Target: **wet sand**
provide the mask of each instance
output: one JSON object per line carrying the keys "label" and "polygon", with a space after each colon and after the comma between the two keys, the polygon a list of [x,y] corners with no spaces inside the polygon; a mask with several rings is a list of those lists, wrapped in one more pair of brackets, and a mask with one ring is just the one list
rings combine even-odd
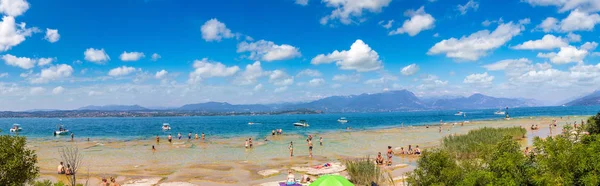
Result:
{"label": "wet sand", "polygon": [[[313,134],[313,158],[308,158],[307,136],[289,134],[269,136],[267,141],[246,136],[235,138],[214,138],[208,135],[206,140],[188,140],[186,135],[181,141],[174,137],[173,143],[168,143],[166,136],[162,136],[158,144],[155,139],[125,141],[121,140],[105,140],[77,138],[71,143],[69,137],[62,137],[52,140],[30,139],[27,145],[37,153],[41,175],[40,179],[59,180],[66,181],[65,177],[56,174],[56,167],[60,161],[59,149],[64,146],[78,146],[84,157],[84,164],[80,170],[78,180],[84,181],[89,174],[91,185],[96,185],[102,177],[116,177],[119,183],[125,183],[134,180],[154,178],[160,183],[189,183],[197,185],[258,185],[262,183],[284,180],[290,167],[314,166],[329,162],[339,162],[344,159],[370,156],[374,159],[379,151],[385,154],[388,145],[394,148],[420,145],[421,149],[433,148],[439,145],[444,136],[464,134],[471,130],[486,127],[505,127],[520,126],[528,129],[527,139],[522,142],[524,146],[531,146],[534,136],[545,137],[552,135],[549,126],[554,118],[558,120],[558,127],[551,130],[554,135],[561,132],[563,125],[588,118],[584,116],[572,116],[568,120],[566,116],[561,119],[557,117],[514,118],[510,120],[498,120],[476,121],[465,123],[447,123],[442,126],[442,133],[439,132],[439,123],[426,126],[402,127],[354,131],[353,130]],[[394,164],[408,164],[395,169],[388,169],[395,178],[405,173],[414,169],[418,155],[402,156],[396,155],[393,159]],[[249,137],[254,138],[254,148],[245,150],[243,141]],[[258,172],[263,170],[275,170],[280,172],[269,176],[262,176]],[[294,157],[290,158],[288,146],[291,140],[294,144]],[[541,129],[534,131],[528,130],[533,123]],[[324,137],[323,146],[319,146],[319,137]],[[157,148],[156,153],[151,150],[152,144]],[[301,176],[300,172],[296,174],[297,178]]]}

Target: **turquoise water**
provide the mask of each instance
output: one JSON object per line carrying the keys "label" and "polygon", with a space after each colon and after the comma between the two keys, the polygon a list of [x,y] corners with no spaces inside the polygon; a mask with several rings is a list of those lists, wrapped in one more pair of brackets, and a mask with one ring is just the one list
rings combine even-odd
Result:
{"label": "turquoise water", "polygon": [[[7,134],[13,123],[20,123],[23,130],[19,135],[35,138],[56,138],[52,134],[58,124],[62,124],[79,138],[83,137],[96,138],[135,139],[147,139],[153,136],[171,134],[175,136],[180,132],[185,138],[189,132],[196,133],[204,133],[208,136],[230,137],[237,136],[254,136],[259,137],[270,135],[271,130],[282,129],[284,133],[293,133],[304,134],[314,132],[322,132],[344,130],[348,127],[357,130],[392,127],[402,125],[406,126],[439,123],[440,119],[446,122],[451,122],[479,120],[500,119],[504,117],[503,115],[494,115],[495,109],[486,109],[484,110],[461,110],[466,113],[466,117],[460,116],[455,116],[456,110],[383,113],[344,113],[309,115],[274,115],[252,116],[215,116],[193,117],[164,117],[142,118],[65,118],[61,119],[55,118],[0,118],[0,128],[4,132],[0,134]],[[589,106],[585,107],[538,107],[509,109],[510,117],[549,116],[580,115],[593,115],[600,111],[600,106]],[[294,127],[293,123],[301,119],[309,121],[310,127],[306,128]],[[172,130],[166,133],[161,130],[162,123],[171,123]],[[336,121],[341,117],[345,117],[350,121],[346,124],[341,124]],[[255,125],[248,125],[248,122],[255,122]]]}

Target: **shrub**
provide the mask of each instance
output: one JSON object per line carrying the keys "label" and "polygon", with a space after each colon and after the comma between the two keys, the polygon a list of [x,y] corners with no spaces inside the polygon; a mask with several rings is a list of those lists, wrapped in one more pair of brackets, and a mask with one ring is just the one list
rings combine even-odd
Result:
{"label": "shrub", "polygon": [[373,159],[368,157],[364,158],[351,160],[345,160],[346,169],[350,177],[351,182],[357,185],[371,185],[371,183],[376,183],[382,185],[388,183],[392,183],[393,185],[393,180],[390,174],[386,172],[379,166],[375,164]]}
{"label": "shrub", "polygon": [[596,115],[589,118],[588,118],[587,122],[585,126],[586,130],[591,134],[600,134],[600,112],[596,114]]}
{"label": "shrub", "polygon": [[484,128],[476,130],[471,131],[465,135],[444,137],[442,147],[452,154],[456,156],[460,159],[480,157],[478,156],[483,155],[489,154],[493,151],[494,145],[500,142],[505,136],[509,136],[515,139],[522,139],[526,133],[526,129],[519,127],[514,127],[510,128]]}
{"label": "shrub", "polygon": [[26,148],[26,137],[14,136],[0,135],[0,185],[4,185],[8,186],[13,185],[23,185],[34,180],[39,174],[39,169],[36,165],[37,161],[37,157],[34,151]]}

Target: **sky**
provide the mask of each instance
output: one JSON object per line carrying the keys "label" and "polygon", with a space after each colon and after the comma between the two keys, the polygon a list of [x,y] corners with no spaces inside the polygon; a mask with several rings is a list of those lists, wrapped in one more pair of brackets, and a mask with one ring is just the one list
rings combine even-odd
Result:
{"label": "sky", "polygon": [[600,87],[600,52],[597,48],[599,38],[600,0],[288,0],[264,0],[258,1],[236,0],[114,0],[92,1],[70,0],[0,0],[0,110],[18,111],[36,109],[74,109],[88,105],[135,104],[151,108],[176,107],[186,104],[214,101],[238,104],[296,102],[309,101],[335,95],[350,95],[406,89],[421,97],[467,96],[477,93],[498,97],[536,99],[548,104],[559,104],[594,91]]}

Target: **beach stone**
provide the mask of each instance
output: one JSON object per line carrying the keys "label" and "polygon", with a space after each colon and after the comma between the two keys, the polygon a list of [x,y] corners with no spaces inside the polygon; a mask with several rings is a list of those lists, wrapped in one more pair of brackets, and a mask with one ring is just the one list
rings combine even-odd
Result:
{"label": "beach stone", "polygon": [[156,177],[154,178],[141,179],[133,180],[129,181],[122,185],[125,186],[152,186],[158,184],[162,178],[158,177]]}
{"label": "beach stone", "polygon": [[266,169],[268,170],[264,170],[258,171],[258,174],[265,177],[270,176],[277,174],[281,173],[280,172],[279,170],[271,169]]}

